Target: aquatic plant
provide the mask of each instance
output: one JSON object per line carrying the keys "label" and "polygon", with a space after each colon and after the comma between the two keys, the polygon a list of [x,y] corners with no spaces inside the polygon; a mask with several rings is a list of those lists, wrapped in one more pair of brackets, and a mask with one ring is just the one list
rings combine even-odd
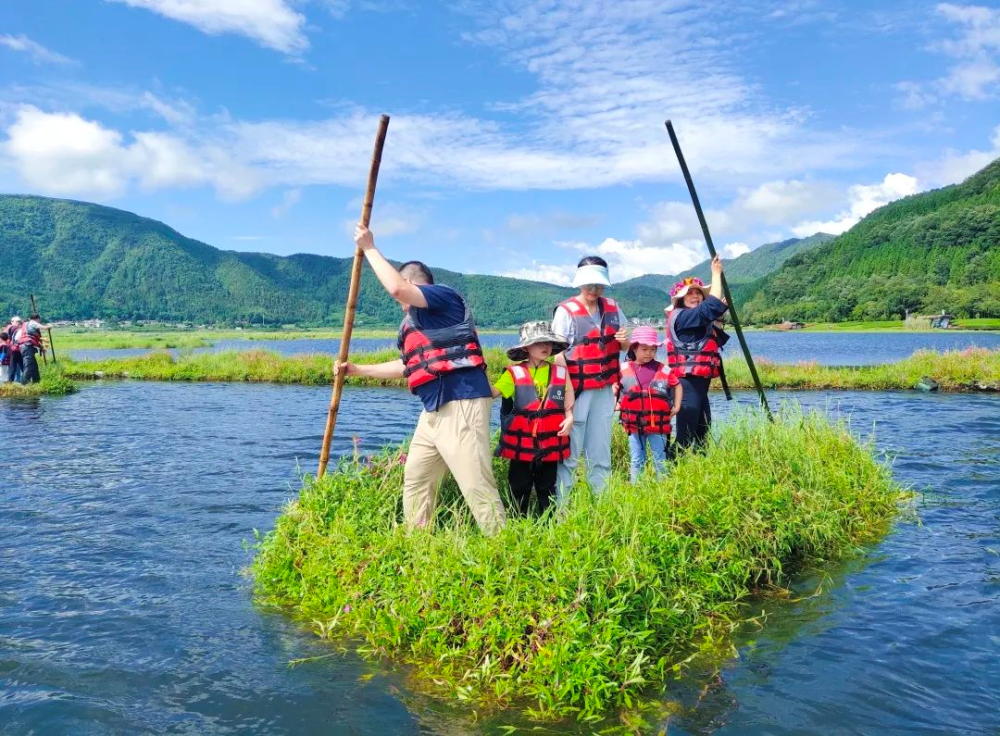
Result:
{"label": "aquatic plant", "polygon": [[[348,458],[318,482],[307,478],[299,498],[288,504],[272,531],[260,540],[251,570],[258,600],[289,608],[327,638],[356,643],[360,653],[410,663],[415,680],[430,693],[499,706],[518,706],[534,717],[572,716],[596,720],[609,708],[630,708],[672,676],[699,647],[714,647],[739,616],[737,604],[759,590],[784,583],[797,567],[851,554],[886,531],[901,497],[887,469],[842,426],[786,406],[774,424],[751,411],[730,416],[704,454],[682,454],[665,478],[646,477],[636,488],[628,484],[624,438],[616,432],[613,481],[599,500],[578,489],[560,518],[513,520],[493,539],[478,534],[452,480],[445,484],[434,533],[401,527],[401,454],[393,448],[373,458]],[[504,480],[503,461],[497,460],[496,477]]]}
{"label": "aquatic plant", "polygon": [[62,395],[73,393],[76,389],[75,384],[65,376],[58,365],[53,365],[42,368],[41,377],[41,382],[27,385],[9,382],[0,384],[0,398],[6,398],[29,397],[45,395]]}
{"label": "aquatic plant", "polygon": [[[826,366],[811,362],[784,364],[757,359],[758,371],[764,387],[776,389],[911,390],[924,375],[933,378],[943,391],[1000,391],[1000,350],[974,349],[971,353],[966,351],[939,352],[922,350],[899,362],[868,366]],[[65,375],[74,378],[130,378],[148,380],[234,381],[322,385],[331,383],[333,356],[320,353],[286,356],[271,351],[252,350],[179,354],[176,358],[166,351],[135,357],[90,361],[61,361]],[[726,370],[730,385],[736,389],[752,388],[753,384],[746,365],[739,355],[733,354],[726,359]],[[484,350],[491,379],[495,379],[509,362],[502,348],[488,348]],[[376,363],[398,358],[398,353],[393,349],[354,354],[350,359],[359,363]],[[350,377],[346,383],[357,386],[404,386],[404,381]]]}

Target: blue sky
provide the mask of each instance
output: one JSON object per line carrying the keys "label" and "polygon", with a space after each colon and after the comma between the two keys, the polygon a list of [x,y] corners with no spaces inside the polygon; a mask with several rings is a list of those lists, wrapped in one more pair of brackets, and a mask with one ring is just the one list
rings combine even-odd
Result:
{"label": "blue sky", "polygon": [[731,256],[771,241],[822,230],[840,233],[875,207],[898,197],[962,180],[1000,154],[1000,5],[910,1],[798,0],[544,0],[536,2],[373,0],[5,0],[0,26],[0,189],[101,202],[164,221],[187,235],[226,249],[349,256],[379,112],[392,115],[371,229],[386,255],[459,270],[566,282],[582,254],[599,252],[609,260],[615,282],[644,273],[676,273],[706,256],[662,121],[673,118],[718,244]]}

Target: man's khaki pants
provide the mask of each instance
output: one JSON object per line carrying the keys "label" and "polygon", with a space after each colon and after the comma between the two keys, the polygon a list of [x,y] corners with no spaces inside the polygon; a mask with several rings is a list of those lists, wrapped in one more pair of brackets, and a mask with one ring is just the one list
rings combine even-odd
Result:
{"label": "man's khaki pants", "polygon": [[403,507],[406,523],[411,526],[426,527],[432,523],[440,484],[449,469],[452,473],[481,530],[489,536],[498,532],[505,524],[505,514],[492,470],[490,427],[489,422],[493,399],[487,398],[450,401],[434,412],[422,411],[408,452],[404,473]]}

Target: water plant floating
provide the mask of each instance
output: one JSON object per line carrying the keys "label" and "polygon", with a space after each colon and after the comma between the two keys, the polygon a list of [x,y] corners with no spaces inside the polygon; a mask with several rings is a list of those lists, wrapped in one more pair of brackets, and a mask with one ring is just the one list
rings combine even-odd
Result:
{"label": "water plant floating", "polygon": [[[613,483],[598,500],[578,491],[558,520],[513,520],[494,538],[478,534],[452,481],[446,482],[434,529],[408,531],[400,525],[402,468],[398,448],[372,458],[346,459],[319,481],[307,480],[298,499],[288,504],[273,530],[260,540],[251,570],[258,600],[289,609],[327,638],[356,644],[361,654],[410,664],[416,680],[429,692],[499,707],[517,707],[534,717],[601,718],[608,708],[630,708],[668,680],[691,653],[729,629],[739,616],[737,603],[765,587],[783,584],[793,568],[853,554],[886,531],[902,497],[887,468],[841,424],[785,406],[773,424],[758,410],[732,414],[703,455],[681,455],[668,475],[629,486],[624,435],[615,433]],[[497,480],[506,478],[497,461]]]}

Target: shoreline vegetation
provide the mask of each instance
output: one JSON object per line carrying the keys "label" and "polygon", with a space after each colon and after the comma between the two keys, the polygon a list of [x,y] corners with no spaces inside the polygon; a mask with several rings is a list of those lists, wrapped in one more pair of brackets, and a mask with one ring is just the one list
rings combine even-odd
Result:
{"label": "shoreline vegetation", "polygon": [[[768,389],[827,390],[913,390],[926,378],[931,378],[942,392],[1000,392],[1000,350],[968,348],[964,350],[941,352],[920,349],[910,357],[894,363],[866,366],[825,366],[812,362],[782,364],[763,359],[755,360],[763,386]],[[331,384],[333,355],[317,353],[287,356],[264,350],[172,354],[167,352],[157,352],[135,357],[88,361],[60,360],[62,375],[72,379],[123,379],[169,381],[254,382],[309,385]],[[741,358],[734,356],[725,362],[727,378],[732,389],[751,389],[753,385],[747,365]],[[495,380],[509,362],[502,348],[486,348],[485,353],[491,380]],[[351,360],[358,363],[376,363],[394,359],[399,356],[394,349],[353,354]],[[353,386],[405,386],[403,381],[348,377],[345,384]],[[718,389],[717,380],[712,387]]]}
{"label": "shoreline vegetation", "polygon": [[[303,328],[294,327],[206,328],[188,328],[156,326],[148,328],[112,329],[100,328],[60,327],[55,333],[57,348],[76,349],[176,349],[209,347],[223,340],[273,341],[309,339],[340,340],[343,327]],[[957,319],[948,330],[910,327],[903,320],[871,321],[852,321],[832,323],[808,323],[794,331],[813,332],[910,332],[938,334],[965,332],[1000,331],[1000,319]],[[397,329],[390,325],[383,328],[361,328],[353,330],[353,337],[396,339]],[[779,325],[743,325],[746,331],[790,331]],[[517,334],[517,327],[509,328],[484,328],[478,331],[483,334]]]}
{"label": "shoreline vegetation", "polygon": [[19,383],[7,382],[0,385],[0,398],[28,398],[46,395],[65,395],[73,393],[77,390],[76,385],[66,377],[59,366],[43,366],[41,370],[41,382],[24,385]]}
{"label": "shoreline vegetation", "polygon": [[[783,596],[791,574],[859,554],[886,533],[906,497],[885,466],[844,425],[788,404],[772,424],[756,409],[732,415],[702,454],[682,453],[664,476],[647,475],[636,488],[629,485],[627,449],[620,429],[614,434],[612,482],[598,500],[579,488],[557,520],[512,520],[496,538],[478,534],[453,480],[445,481],[434,534],[401,527],[402,450],[391,448],[372,458],[348,458],[318,482],[307,477],[300,496],[285,507],[273,530],[258,539],[250,572],[257,600],[309,623],[318,635],[370,658],[407,664],[418,687],[432,695],[464,700],[479,708],[516,707],[535,720],[569,717],[598,722],[615,709],[633,711],[655,700],[667,682],[695,663],[717,668],[734,654],[731,636],[746,615],[745,603],[760,596]],[[502,496],[507,497],[502,461],[494,460]]]}

